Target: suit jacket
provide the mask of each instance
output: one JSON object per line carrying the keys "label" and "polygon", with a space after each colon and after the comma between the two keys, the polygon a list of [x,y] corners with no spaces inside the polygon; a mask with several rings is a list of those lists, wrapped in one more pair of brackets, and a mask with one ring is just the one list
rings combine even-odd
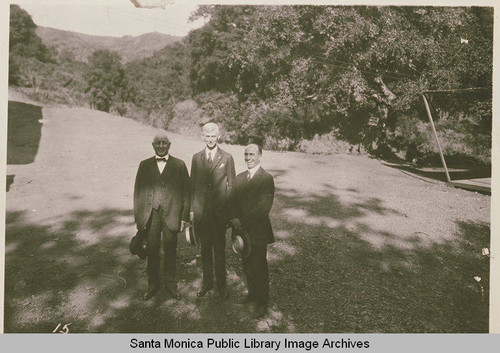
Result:
{"label": "suit jacket", "polygon": [[240,173],[236,178],[231,197],[231,218],[239,218],[242,226],[248,233],[253,244],[268,244],[274,242],[274,237],[270,220],[269,215],[273,202],[275,189],[273,177],[260,166],[250,181],[247,180],[248,171]]}
{"label": "suit jacket", "polygon": [[194,213],[194,217],[197,222],[201,221],[206,208],[210,208],[214,213],[217,220],[222,223],[227,223],[229,219],[228,208],[228,203],[229,197],[235,177],[235,170],[233,157],[219,147],[211,165],[207,161],[205,153],[205,149],[193,155],[191,169],[191,209]]}
{"label": "suit jacket", "polygon": [[[173,232],[179,232],[181,220],[189,221],[190,199],[190,184],[188,172],[184,162],[170,155],[166,165],[161,175],[162,181],[162,195],[165,207],[163,207],[164,217],[168,227]],[[145,229],[152,211],[152,207],[153,195],[155,168],[158,168],[155,158],[151,157],[141,162],[137,172],[134,189],[134,216],[138,231]]]}

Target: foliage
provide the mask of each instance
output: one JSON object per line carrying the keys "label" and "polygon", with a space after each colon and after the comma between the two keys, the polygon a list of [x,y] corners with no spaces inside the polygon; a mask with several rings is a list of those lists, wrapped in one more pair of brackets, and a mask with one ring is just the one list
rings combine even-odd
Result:
{"label": "foliage", "polygon": [[[388,144],[404,150],[411,146],[429,144],[424,133],[414,128],[427,119],[420,94],[423,90],[461,88],[476,86],[486,87],[491,96],[492,43],[492,12],[490,8],[404,7],[266,6],[201,6],[194,17],[210,17],[209,22],[203,27],[190,33],[188,37],[191,57],[191,86],[194,93],[219,92],[232,99],[233,111],[242,114],[229,123],[227,118],[216,118],[230,125],[226,129],[238,137],[232,140],[242,141],[257,137],[262,141],[290,139],[289,148],[295,148],[301,140],[336,130],[339,138],[353,144],[361,144],[369,149]],[[487,141],[491,136],[491,99],[484,99],[467,106],[460,104],[454,106],[454,113],[467,115],[483,128],[480,132]],[[371,116],[378,122],[375,128],[367,124]],[[472,130],[467,130],[461,137],[464,142]]]}
{"label": "foliage", "polygon": [[28,13],[17,5],[11,5],[10,10],[9,44],[9,52],[14,55],[28,57],[32,57],[36,58],[42,62],[46,62],[51,61],[51,51],[45,46],[37,35],[35,31],[37,27]]}
{"label": "foliage", "polygon": [[91,105],[100,110],[108,112],[114,102],[124,101],[127,97],[127,83],[124,70],[120,61],[121,59],[117,53],[106,50],[96,50],[88,59],[88,69],[85,75],[87,86],[86,91],[90,93],[91,101]]}
{"label": "foliage", "polygon": [[147,112],[163,109],[169,105],[171,100],[182,100],[190,96],[188,72],[189,62],[186,45],[181,42],[170,45],[155,53],[152,57],[134,61],[126,65],[125,69],[127,74],[130,92],[130,101]]}
{"label": "foliage", "polygon": [[35,32],[37,27],[28,13],[17,5],[10,5],[10,12],[9,43],[9,84],[18,85],[32,85],[35,90],[40,84],[41,78],[47,73],[43,72],[37,72],[37,68],[43,68],[45,63],[53,62],[54,51],[45,46]]}
{"label": "foliage", "polygon": [[183,135],[195,137],[199,139],[201,132],[201,127],[204,122],[202,112],[195,101],[190,99],[176,103],[173,109],[173,116],[169,123],[167,127],[169,131],[175,132]]}
{"label": "foliage", "polygon": [[315,135],[311,140],[302,140],[298,146],[298,151],[305,152],[315,154],[339,154],[358,153],[365,152],[365,150],[358,146],[356,147],[338,138],[335,130],[327,134]]}

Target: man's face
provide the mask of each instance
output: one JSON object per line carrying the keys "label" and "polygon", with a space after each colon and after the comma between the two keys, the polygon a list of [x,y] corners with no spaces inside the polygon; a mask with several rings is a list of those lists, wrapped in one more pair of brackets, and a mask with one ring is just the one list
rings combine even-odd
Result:
{"label": "man's face", "polygon": [[260,158],[261,154],[260,154],[257,146],[253,145],[250,145],[245,148],[244,156],[246,165],[249,169],[254,167],[258,165],[260,162]]}
{"label": "man's face", "polygon": [[154,140],[153,144],[152,144],[156,154],[160,157],[163,157],[167,155],[171,144],[168,138],[158,138]]}
{"label": "man's face", "polygon": [[215,147],[217,143],[219,136],[218,132],[214,130],[215,131],[206,132],[208,131],[203,131],[203,137],[206,144],[209,149],[211,149]]}

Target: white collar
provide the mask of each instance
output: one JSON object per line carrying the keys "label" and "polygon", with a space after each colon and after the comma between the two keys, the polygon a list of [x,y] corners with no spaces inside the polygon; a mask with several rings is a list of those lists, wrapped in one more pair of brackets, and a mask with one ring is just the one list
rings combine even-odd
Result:
{"label": "white collar", "polygon": [[155,159],[162,158],[166,158],[164,159],[168,161],[169,157],[169,154],[164,155],[166,156],[161,157],[155,154]]}
{"label": "white collar", "polygon": [[258,170],[261,166],[259,163],[258,165],[252,168],[249,168],[248,170],[249,175],[250,173],[250,178],[254,178],[253,177]]}
{"label": "white collar", "polygon": [[205,155],[208,160],[208,154],[210,150],[211,156],[212,154],[212,159],[214,159],[216,155],[218,150],[218,146],[217,145],[211,150],[208,149],[208,147],[205,147]]}

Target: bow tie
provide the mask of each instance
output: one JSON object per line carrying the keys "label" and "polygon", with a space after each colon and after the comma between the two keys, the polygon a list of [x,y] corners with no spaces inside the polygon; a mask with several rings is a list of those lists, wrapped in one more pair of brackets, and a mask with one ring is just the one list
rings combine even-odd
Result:
{"label": "bow tie", "polygon": [[157,162],[166,162],[166,158],[155,158]]}

